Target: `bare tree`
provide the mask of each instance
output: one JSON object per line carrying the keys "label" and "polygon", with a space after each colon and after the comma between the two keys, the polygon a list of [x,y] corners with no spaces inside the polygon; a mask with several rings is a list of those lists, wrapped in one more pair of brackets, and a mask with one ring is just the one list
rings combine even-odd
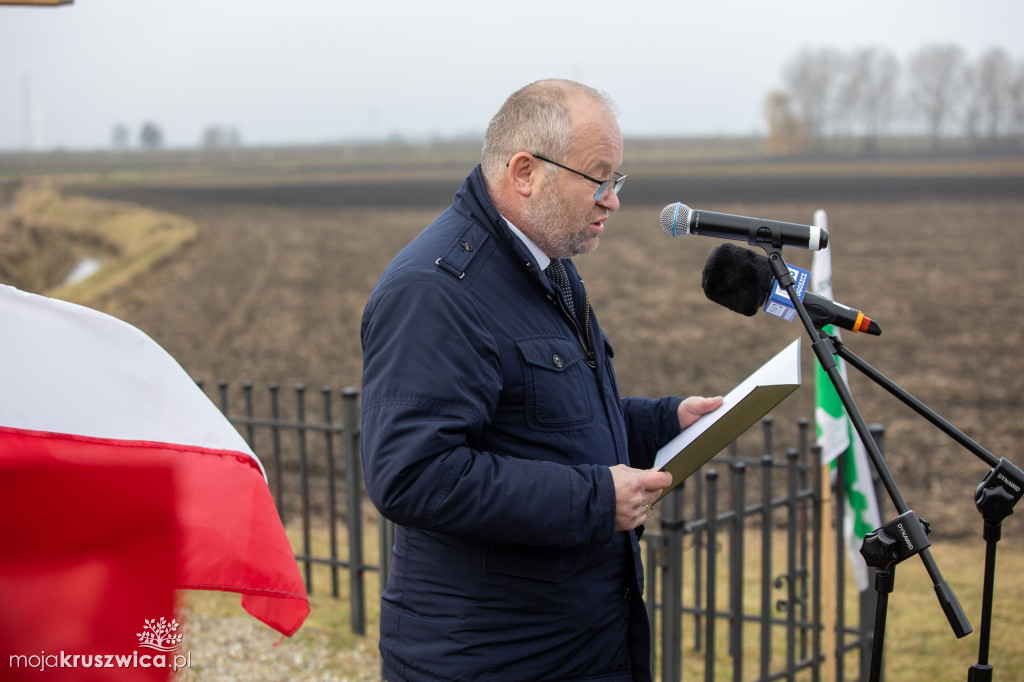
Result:
{"label": "bare tree", "polygon": [[161,147],[163,143],[163,134],[160,128],[154,122],[145,122],[141,128],[139,138],[141,146],[145,149],[156,149]]}
{"label": "bare tree", "polygon": [[855,51],[846,61],[839,87],[836,92],[834,117],[837,121],[845,121],[847,125],[863,135],[865,151],[877,151],[879,138],[885,133],[891,124],[897,108],[897,92],[900,69],[898,60],[890,53],[879,48],[870,47]]}
{"label": "bare tree", "polygon": [[982,125],[982,100],[980,79],[977,72],[979,67],[975,64],[966,64],[963,71],[963,78],[961,92],[961,115],[963,132],[965,136],[973,146],[978,146],[980,138],[980,129]]}
{"label": "bare tree", "polygon": [[236,148],[241,146],[241,138],[236,127],[230,126],[211,125],[204,130],[201,141],[202,147],[208,149]]}
{"label": "bare tree", "polygon": [[999,137],[1003,134],[1010,115],[1010,102],[1009,93],[1012,76],[1011,60],[1002,48],[992,48],[982,55],[975,71],[978,89],[979,102],[982,124],[990,145],[997,146]]}
{"label": "bare tree", "polygon": [[1015,145],[1019,147],[1024,143],[1024,59],[1014,65],[1008,88],[1008,96],[1010,105],[1009,118],[1009,133],[1013,136]]}
{"label": "bare tree", "polygon": [[[962,49],[954,44],[928,45],[913,53],[905,67],[893,54],[879,47],[864,47],[846,54],[830,48],[805,48],[787,62],[783,73],[784,89],[769,94],[765,101],[765,114],[771,130],[769,144],[774,150],[806,148],[804,144],[793,145],[794,141],[810,141],[820,150],[826,138],[863,140],[862,151],[873,152],[896,125],[905,122],[927,133],[936,150],[959,124],[967,138],[977,146],[984,140],[992,150],[1011,139],[1024,145],[1024,62],[1014,62],[1003,48],[992,47],[976,61],[968,62]],[[899,87],[906,80],[905,98]]]}
{"label": "bare tree", "polygon": [[111,137],[111,144],[114,149],[120,150],[127,149],[130,145],[130,131],[127,125],[118,123],[113,126]]}
{"label": "bare tree", "polygon": [[908,74],[909,78],[909,106],[911,111],[922,116],[934,148],[941,146],[941,137],[957,112],[957,97],[965,76],[965,57],[962,49],[954,45],[931,45],[920,49],[910,57]]}
{"label": "bare tree", "polygon": [[829,119],[829,129],[836,138],[844,138],[854,135],[858,117],[857,110],[861,96],[862,74],[858,73],[857,65],[848,60],[844,60],[842,71],[835,74],[836,82],[832,96]]}
{"label": "bare tree", "polygon": [[784,70],[784,79],[787,91],[796,116],[800,119],[814,139],[820,141],[827,131],[829,119],[835,112],[834,99],[839,77],[842,72],[845,57],[840,51],[830,48],[806,48],[789,61]]}

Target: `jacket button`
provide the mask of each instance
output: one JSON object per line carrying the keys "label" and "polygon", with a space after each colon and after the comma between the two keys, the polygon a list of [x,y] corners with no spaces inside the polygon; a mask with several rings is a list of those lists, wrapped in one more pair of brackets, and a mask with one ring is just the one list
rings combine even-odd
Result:
{"label": "jacket button", "polygon": [[562,368],[564,363],[562,359],[557,353],[552,356],[552,361],[553,365],[557,368]]}

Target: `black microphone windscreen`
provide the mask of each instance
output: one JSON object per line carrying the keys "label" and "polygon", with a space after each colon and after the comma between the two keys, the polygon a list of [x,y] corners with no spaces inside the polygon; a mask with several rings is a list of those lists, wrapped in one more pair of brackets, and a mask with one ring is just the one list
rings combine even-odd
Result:
{"label": "black microphone windscreen", "polygon": [[726,243],[717,247],[708,258],[702,273],[702,287],[707,298],[735,312],[748,316],[754,316],[766,303],[771,291],[774,278],[767,258],[747,249]]}

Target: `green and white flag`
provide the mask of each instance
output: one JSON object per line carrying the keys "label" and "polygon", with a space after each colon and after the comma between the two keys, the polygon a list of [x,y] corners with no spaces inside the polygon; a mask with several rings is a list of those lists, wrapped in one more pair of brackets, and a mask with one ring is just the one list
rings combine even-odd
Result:
{"label": "green and white flag", "polygon": [[[878,505],[872,482],[872,474],[865,447],[857,434],[831,381],[820,364],[816,361],[815,385],[816,405],[815,414],[817,442],[822,448],[822,465],[829,463],[834,478],[836,469],[836,457],[846,454],[845,481],[844,537],[857,587],[861,592],[868,588],[868,569],[860,551],[865,535],[875,530],[881,525]],[[811,290],[820,295],[833,300],[830,246],[813,253]],[[824,211],[817,210],[814,217],[815,225],[827,229],[827,217]],[[839,370],[845,382],[847,376],[845,363],[839,358]],[[839,331],[830,325],[823,329],[832,336],[839,336]]]}

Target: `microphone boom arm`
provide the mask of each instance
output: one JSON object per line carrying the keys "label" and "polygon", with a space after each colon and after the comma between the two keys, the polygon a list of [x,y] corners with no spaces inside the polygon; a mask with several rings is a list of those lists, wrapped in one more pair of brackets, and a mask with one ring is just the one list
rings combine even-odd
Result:
{"label": "microphone boom arm", "polygon": [[773,274],[781,287],[786,290],[806,330],[813,340],[812,347],[819,362],[833,384],[858,434],[862,440],[889,496],[898,512],[902,514],[909,510],[890,472],[885,464],[881,453],[874,441],[866,423],[839,371],[835,356],[837,352],[830,336],[821,337],[795,289],[795,282],[780,252],[774,249],[767,252]]}
{"label": "microphone boom arm", "polygon": [[1013,512],[1015,506],[1024,495],[1024,472],[1006,458],[998,458],[908,392],[845,347],[841,339],[830,337],[841,358],[939,429],[992,468],[975,490],[975,503],[983,519],[983,538],[986,543],[986,553],[983,586],[978,661],[969,669],[968,682],[989,682],[992,678],[993,668],[988,659],[990,645],[995,578],[996,546],[1001,537],[1001,522]]}
{"label": "microphone boom arm", "polygon": [[949,436],[991,467],[998,466],[1000,459],[951,424],[897,384],[886,377],[880,372],[851,351],[844,345],[841,339],[831,337],[838,355],[852,366]]}
{"label": "microphone boom arm", "polygon": [[[806,330],[813,340],[812,347],[819,362],[831,381],[889,496],[900,516],[894,521],[866,536],[861,552],[868,564],[876,569],[876,589],[879,595],[875,626],[875,645],[873,649],[871,665],[872,680],[880,680],[886,599],[893,587],[893,572],[895,564],[914,554],[920,554],[931,579],[942,609],[957,638],[961,638],[971,633],[972,629],[952,589],[944,579],[929,550],[926,535],[930,530],[925,521],[919,520],[906,504],[862,415],[839,369],[832,337],[818,333],[797,292],[793,278],[779,248],[770,248],[762,245],[767,254],[772,272],[780,287],[786,290]],[[918,544],[913,544],[905,532],[900,538],[905,523],[910,526],[909,535]]]}

